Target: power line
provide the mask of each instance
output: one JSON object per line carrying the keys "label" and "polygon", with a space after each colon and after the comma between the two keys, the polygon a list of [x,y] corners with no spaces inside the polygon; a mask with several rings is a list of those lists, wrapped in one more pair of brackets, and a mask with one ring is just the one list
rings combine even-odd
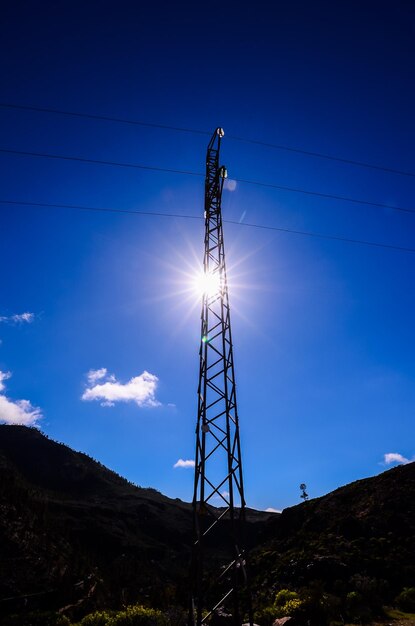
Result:
{"label": "power line", "polygon": [[51,108],[47,108],[27,105],[23,105],[8,103],[0,103],[0,107],[5,108],[31,111],[49,113],[73,117],[106,121],[152,128],[203,135],[211,135],[210,131],[205,131],[197,129],[173,126],[123,118],[76,112]]}
{"label": "power line", "polygon": [[60,160],[80,162],[101,165],[121,167],[127,168],[148,170],[161,172],[195,176],[203,176],[202,174],[197,172],[152,166],[113,161],[101,160],[73,156],[57,155],[48,153],[40,152],[24,151],[0,148],[0,153],[4,153],[24,156],[37,157]]}
{"label": "power line", "polygon": [[[0,148],[0,153],[10,154],[22,156],[36,157],[101,165],[134,169],[138,169],[169,173],[202,177],[202,173],[193,171],[177,169],[114,161],[94,159],[72,156],[58,155],[49,153],[8,149]],[[291,187],[242,178],[233,178],[235,181],[247,184],[280,190],[285,192],[296,193],[312,196],[370,206],[384,208],[396,211],[408,213],[415,213],[415,209],[408,208],[351,197],[308,190],[296,187]]]}
{"label": "power line", "polygon": [[369,163],[352,159],[345,158],[327,154],[279,144],[270,143],[258,140],[249,139],[232,135],[227,135],[227,139],[266,147],[290,152],[323,159],[361,167],[385,172],[410,177],[415,177],[415,173],[413,172],[392,168],[387,166],[383,166]]}
{"label": "power line", "polygon": [[415,248],[406,247],[389,244],[384,244],[367,240],[361,240],[326,234],[310,231],[306,231],[261,225],[251,223],[247,223],[229,220],[222,220],[225,222],[253,228],[258,228],[268,230],[272,230],[294,234],[320,238],[330,240],[356,244],[374,247],[397,250],[408,252],[415,252]]}
{"label": "power line", "polygon": [[[202,135],[210,135],[210,132],[199,129],[173,126],[111,116],[83,113],[51,108],[11,103],[0,103],[0,107],[4,108],[38,112],[81,118],[112,122],[179,132]],[[415,177],[415,172],[407,171],[348,158],[335,156],[320,152],[300,148],[232,135],[227,135],[227,138],[234,141],[246,143],[308,156],[380,171],[410,177]]]}
{"label": "power line", "polygon": [[[60,208],[94,212],[101,212],[122,214],[152,216],[161,217],[200,220],[205,219],[201,216],[197,216],[185,214],[166,213],[149,211],[143,211],[104,207],[95,207],[73,204],[47,203],[0,199],[0,204],[4,205],[25,206],[30,206],[38,208]],[[224,222],[235,225],[258,229],[274,231],[323,239],[387,249],[405,252],[415,253],[415,248],[394,245],[375,242],[367,240],[356,239],[310,231],[306,231],[251,223],[241,222],[233,220],[225,219]]]}
{"label": "power line", "polygon": [[302,194],[343,201],[359,204],[390,209],[402,212],[415,213],[415,209],[400,207],[383,203],[374,202],[351,197],[307,190],[301,188],[282,186],[271,183],[267,183],[246,179],[235,178],[236,181],[252,185],[272,188],[284,191]]}
{"label": "power line", "polygon": [[47,203],[43,202],[28,202],[24,201],[0,199],[0,204],[6,205],[29,206],[37,207],[73,209],[82,211],[95,212],[102,212],[126,214],[175,218],[181,218],[201,220],[204,217],[197,216],[149,211],[142,211],[126,209],[102,207],[96,207],[74,204]]}

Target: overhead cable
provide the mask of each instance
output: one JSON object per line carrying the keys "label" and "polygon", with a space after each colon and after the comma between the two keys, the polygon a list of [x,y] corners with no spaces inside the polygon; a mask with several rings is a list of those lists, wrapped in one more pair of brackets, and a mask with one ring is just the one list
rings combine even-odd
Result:
{"label": "overhead cable", "polygon": [[[167,213],[148,211],[141,211],[130,209],[125,209],[105,207],[95,207],[73,204],[34,202],[15,200],[0,199],[0,204],[18,206],[29,206],[37,208],[60,208],[84,211],[113,213],[135,215],[198,220],[204,220],[202,216],[183,214]],[[405,252],[415,253],[415,248],[351,238],[311,231],[306,231],[273,226],[250,223],[233,220],[225,219],[225,223],[252,228],[274,231],[323,239],[336,241]]]}
{"label": "overhead cable", "polygon": [[[11,154],[21,156],[37,157],[58,160],[71,161],[99,165],[146,170],[192,176],[197,177],[204,177],[203,173],[194,171],[160,167],[147,165],[114,161],[87,158],[75,156],[58,155],[49,153],[0,148],[0,153]],[[403,207],[356,198],[335,194],[331,194],[281,185],[236,177],[231,179],[238,182],[258,186],[280,190],[285,192],[296,193],[358,204],[383,208],[408,213],[415,213],[415,209]]]}
{"label": "overhead cable", "polygon": [[170,168],[165,168],[154,166],[113,161],[92,159],[75,156],[71,156],[59,155],[41,152],[25,151],[0,148],[0,153],[12,154],[22,156],[38,157],[52,159],[80,162],[99,165],[113,166],[118,167],[137,169],[149,170],[161,172],[203,177],[203,174],[196,172],[185,170],[181,170]]}
{"label": "overhead cable", "polygon": [[[4,108],[46,113],[81,118],[98,120],[159,129],[194,134],[211,136],[211,132],[193,128],[180,127],[111,116],[77,112],[53,108],[0,102],[0,107]],[[231,140],[304,155],[351,165],[409,177],[415,177],[415,172],[408,171],[348,158],[341,157],[307,149],[242,137],[230,134],[226,138]]]}
{"label": "overhead cable", "polygon": [[0,107],[5,108],[31,111],[38,112],[50,113],[67,116],[113,122],[140,126],[187,133],[205,135],[211,135],[211,132],[191,128],[179,127],[161,124],[147,122],[111,116],[107,116],[94,114],[82,113],[58,109],[26,105],[22,105],[11,103],[0,103]]}

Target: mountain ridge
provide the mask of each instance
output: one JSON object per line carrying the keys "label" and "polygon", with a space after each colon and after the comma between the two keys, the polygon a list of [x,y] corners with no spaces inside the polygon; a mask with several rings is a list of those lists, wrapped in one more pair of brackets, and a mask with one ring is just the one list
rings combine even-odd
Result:
{"label": "mountain ridge", "polygon": [[[98,607],[117,607],[138,601],[163,608],[172,604],[185,606],[192,523],[191,504],[167,497],[153,489],[136,486],[86,455],[54,441],[36,429],[2,425],[0,429],[0,544],[2,551],[2,567],[0,571],[0,612],[18,611],[28,604],[34,608],[76,607],[81,614]],[[355,481],[321,497],[285,509],[279,514],[248,510],[248,545],[251,550],[251,567],[254,601],[259,609],[270,604],[279,588],[302,589],[319,582],[324,593],[345,599],[349,593],[358,593],[361,586],[372,586],[372,595],[381,594],[384,599],[392,598],[405,586],[415,586],[415,467],[414,463],[388,470],[376,476]],[[214,545],[207,548],[213,553],[221,549],[221,536]]]}

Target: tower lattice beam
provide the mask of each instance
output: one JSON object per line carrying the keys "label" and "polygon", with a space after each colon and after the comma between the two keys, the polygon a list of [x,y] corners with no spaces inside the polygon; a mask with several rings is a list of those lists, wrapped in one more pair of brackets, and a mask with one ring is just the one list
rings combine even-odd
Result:
{"label": "tower lattice beam", "polygon": [[247,578],[244,540],[245,506],[241,452],[235,382],[233,350],[221,207],[221,201],[226,169],[218,163],[223,130],[218,128],[213,135],[207,148],[205,192],[205,211],[204,266],[205,288],[202,301],[200,357],[193,508],[194,523],[191,574],[191,604],[189,614],[189,626],[200,626],[216,618],[219,611],[231,615],[234,626],[241,626],[245,613],[252,626],[252,613]]}

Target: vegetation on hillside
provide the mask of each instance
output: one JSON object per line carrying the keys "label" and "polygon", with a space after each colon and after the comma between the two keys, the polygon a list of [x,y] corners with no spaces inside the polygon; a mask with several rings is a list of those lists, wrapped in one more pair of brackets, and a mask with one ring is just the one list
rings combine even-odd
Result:
{"label": "vegetation on hillside", "polygon": [[[167,498],[157,491],[132,485],[89,457],[48,439],[38,431],[22,427],[0,426],[0,544],[2,548],[0,575],[0,622],[6,626],[123,626],[182,626],[185,622],[191,514],[191,505]],[[295,624],[317,626],[368,622],[386,617],[384,606],[394,607],[401,617],[415,612],[415,463],[393,469],[378,476],[348,485],[328,495],[285,510],[280,516],[250,511],[248,533],[251,550],[250,567],[256,621],[263,626],[269,626],[277,617],[292,616]],[[221,537],[211,551],[221,550]]]}

